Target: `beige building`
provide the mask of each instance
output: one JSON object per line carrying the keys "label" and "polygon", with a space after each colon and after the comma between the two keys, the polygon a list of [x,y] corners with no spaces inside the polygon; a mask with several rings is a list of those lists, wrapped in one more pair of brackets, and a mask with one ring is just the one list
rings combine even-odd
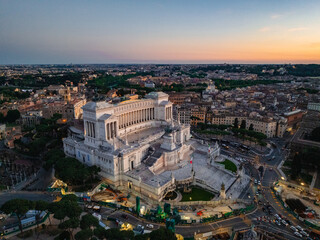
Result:
{"label": "beige building", "polygon": [[212,118],[212,124],[223,125],[234,125],[235,120],[237,117],[239,126],[240,126],[242,121],[246,121],[246,129],[252,128],[254,131],[259,132],[264,134],[268,137],[282,137],[287,127],[287,123],[286,119],[272,120],[274,119],[266,118],[251,118],[244,116],[240,116],[214,115]]}
{"label": "beige building", "polygon": [[6,125],[4,124],[0,124],[0,138],[1,140],[5,138],[6,136]]}
{"label": "beige building", "polygon": [[31,110],[33,111],[29,111],[24,114],[22,114],[20,120],[20,124],[24,126],[34,126],[40,124],[42,117],[42,112],[41,110],[37,111],[38,110]]}
{"label": "beige building", "polygon": [[42,108],[43,116],[45,118],[49,118],[53,117],[54,114],[62,114],[62,118],[64,118],[70,121],[74,119],[81,119],[82,117],[83,112],[82,108],[86,103],[86,99],[75,99],[67,103],[63,102],[65,101],[61,101],[50,103],[49,103]]}

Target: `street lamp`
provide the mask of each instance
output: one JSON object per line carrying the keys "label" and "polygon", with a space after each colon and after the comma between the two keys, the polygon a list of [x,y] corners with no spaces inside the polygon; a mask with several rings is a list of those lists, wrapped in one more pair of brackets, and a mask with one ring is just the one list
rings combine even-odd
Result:
{"label": "street lamp", "polygon": [[284,180],[286,179],[282,176],[281,179]]}
{"label": "street lamp", "polygon": [[301,185],[304,186],[304,184],[305,183],[301,182]]}

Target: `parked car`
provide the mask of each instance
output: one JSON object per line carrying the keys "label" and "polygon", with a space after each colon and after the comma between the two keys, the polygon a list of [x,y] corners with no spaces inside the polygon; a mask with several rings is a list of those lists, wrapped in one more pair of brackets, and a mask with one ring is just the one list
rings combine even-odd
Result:
{"label": "parked car", "polygon": [[305,236],[308,237],[309,235],[307,232],[303,231],[300,232],[300,233]]}
{"label": "parked car", "polygon": [[286,226],[288,226],[288,223],[284,220],[282,220],[281,223]]}
{"label": "parked car", "polygon": [[304,231],[304,230],[301,226],[297,225],[296,228],[300,231]]}
{"label": "parked car", "polygon": [[143,228],[145,227],[139,224],[138,226],[137,224],[137,228],[141,229],[145,229]]}
{"label": "parked car", "polygon": [[290,229],[295,232],[299,231],[293,226],[291,226]]}
{"label": "parked car", "polygon": [[155,227],[151,224],[147,224],[146,227],[152,229]]}
{"label": "parked car", "polygon": [[295,235],[298,237],[302,238],[303,236],[298,232],[294,232],[294,236]]}

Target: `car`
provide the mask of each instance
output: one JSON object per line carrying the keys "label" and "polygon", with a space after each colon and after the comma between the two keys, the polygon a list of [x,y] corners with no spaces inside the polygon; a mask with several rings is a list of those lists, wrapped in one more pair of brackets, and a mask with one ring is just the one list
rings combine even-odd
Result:
{"label": "car", "polygon": [[275,214],[275,218],[279,221],[283,220],[282,219],[278,214]]}
{"label": "car", "polygon": [[304,231],[304,230],[301,226],[297,225],[296,228],[300,231]]}
{"label": "car", "polygon": [[290,229],[295,232],[299,231],[293,226],[291,226]]}
{"label": "car", "polygon": [[124,214],[122,214],[121,217],[125,219],[128,219],[128,215]]}
{"label": "car", "polygon": [[309,237],[309,234],[307,232],[303,231],[299,232],[303,235],[307,237]]}
{"label": "car", "polygon": [[298,237],[302,238],[303,236],[298,232],[294,232],[294,236],[295,235]]}
{"label": "car", "polygon": [[254,182],[256,185],[258,183],[257,179],[255,179]]}
{"label": "car", "polygon": [[144,226],[143,226],[139,224],[138,226],[137,224],[137,228],[140,229],[144,229]]}
{"label": "car", "polygon": [[147,224],[146,227],[152,229],[155,227],[151,224]]}
{"label": "car", "polygon": [[286,226],[288,226],[288,223],[284,220],[282,220],[281,223]]}
{"label": "car", "polygon": [[279,226],[281,226],[280,222],[277,220],[275,220],[275,223]]}
{"label": "car", "polygon": [[271,167],[270,166],[269,171],[272,171],[274,169]]}
{"label": "car", "polygon": [[258,181],[258,185],[261,185],[261,183],[262,182]]}

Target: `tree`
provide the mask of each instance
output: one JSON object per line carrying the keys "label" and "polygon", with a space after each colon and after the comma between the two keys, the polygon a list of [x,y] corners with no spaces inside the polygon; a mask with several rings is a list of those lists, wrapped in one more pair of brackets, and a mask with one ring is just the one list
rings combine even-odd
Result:
{"label": "tree", "polygon": [[4,213],[9,214],[15,213],[17,217],[18,218],[20,231],[23,232],[23,228],[21,222],[21,218],[26,214],[28,210],[33,209],[34,209],[34,202],[28,200],[22,199],[13,199],[8,201],[2,205],[1,209]]}
{"label": "tree", "polygon": [[239,127],[239,123],[238,118],[235,118],[234,123],[234,128],[238,128]]}
{"label": "tree", "polygon": [[251,131],[255,130],[253,128],[253,124],[250,124],[249,129],[247,130]]}
{"label": "tree", "polygon": [[67,194],[66,196],[65,194],[61,200],[62,201],[66,201],[77,202],[79,198],[74,194]]}
{"label": "tree", "polygon": [[79,219],[80,215],[82,211],[81,207],[77,204],[78,203],[72,200],[74,200],[73,198],[75,197],[67,197],[65,198],[59,202],[50,204],[48,207],[49,211],[53,212],[54,214],[54,218],[55,218],[61,221],[60,222],[66,218],[66,217]]}
{"label": "tree", "polygon": [[89,167],[83,164],[76,159],[68,157],[66,158],[60,158],[56,159],[55,157],[51,157],[48,161],[53,161],[49,163],[52,164],[54,162],[55,173],[57,177],[58,178],[67,183],[71,185],[77,185],[87,183],[91,183],[96,180],[95,177],[100,170],[102,170],[98,167],[94,167],[96,166]]}
{"label": "tree", "polygon": [[155,230],[150,233],[150,239],[155,240],[177,240],[177,239],[174,233],[171,231],[165,228],[161,227],[160,229]]}
{"label": "tree", "polygon": [[73,229],[75,229],[79,227],[79,219],[75,218],[71,218],[67,220],[61,223],[60,223],[58,227],[61,229],[63,229],[67,230],[70,233],[71,237],[73,233]]}
{"label": "tree", "polygon": [[96,218],[90,214],[85,214],[87,215],[82,216],[80,223],[81,230],[82,229],[84,229],[93,227],[97,227],[99,226],[99,222],[97,218]]}
{"label": "tree", "polygon": [[141,235],[137,235],[132,239],[135,240],[147,240],[151,239],[150,236],[150,234],[148,233],[146,234]]}
{"label": "tree", "polygon": [[9,110],[7,113],[6,120],[8,123],[12,123],[16,121],[16,120],[20,118],[20,112],[17,110]]}
{"label": "tree", "polygon": [[[40,213],[43,211],[47,210],[48,208],[49,203],[45,201],[41,200],[37,201],[35,203],[35,210],[38,210],[39,211],[36,216],[37,224],[38,226],[38,222],[40,219]],[[49,221],[51,222],[50,218]]]}
{"label": "tree", "polygon": [[246,129],[246,120],[242,120],[240,127],[242,129]]}
{"label": "tree", "polygon": [[92,230],[90,229],[84,229],[75,234],[75,239],[78,240],[87,240],[91,238],[93,234]]}
{"label": "tree", "polygon": [[100,239],[104,239],[106,234],[106,231],[108,231],[103,228],[99,226],[100,227],[95,228],[94,231],[94,235],[98,237]]}
{"label": "tree", "polygon": [[108,239],[125,240],[129,239],[133,239],[134,235],[133,231],[120,231],[120,230],[116,228],[112,228],[105,231],[105,233],[104,238]]}
{"label": "tree", "polygon": [[130,230],[125,230],[127,231],[121,231],[122,238],[125,239],[133,239],[134,237],[134,232]]}
{"label": "tree", "polygon": [[60,222],[61,224],[62,220],[64,220],[66,216],[66,214],[63,209],[58,209],[58,210],[54,212],[54,216],[53,217],[61,221]]}
{"label": "tree", "polygon": [[70,238],[70,233],[68,231],[64,231],[56,237],[55,236],[54,240],[69,240]]}
{"label": "tree", "polygon": [[78,218],[78,220],[81,214],[82,210],[82,209],[77,203],[77,202],[66,201],[62,201],[61,204],[62,204],[62,208],[65,212],[67,217],[72,218]]}

